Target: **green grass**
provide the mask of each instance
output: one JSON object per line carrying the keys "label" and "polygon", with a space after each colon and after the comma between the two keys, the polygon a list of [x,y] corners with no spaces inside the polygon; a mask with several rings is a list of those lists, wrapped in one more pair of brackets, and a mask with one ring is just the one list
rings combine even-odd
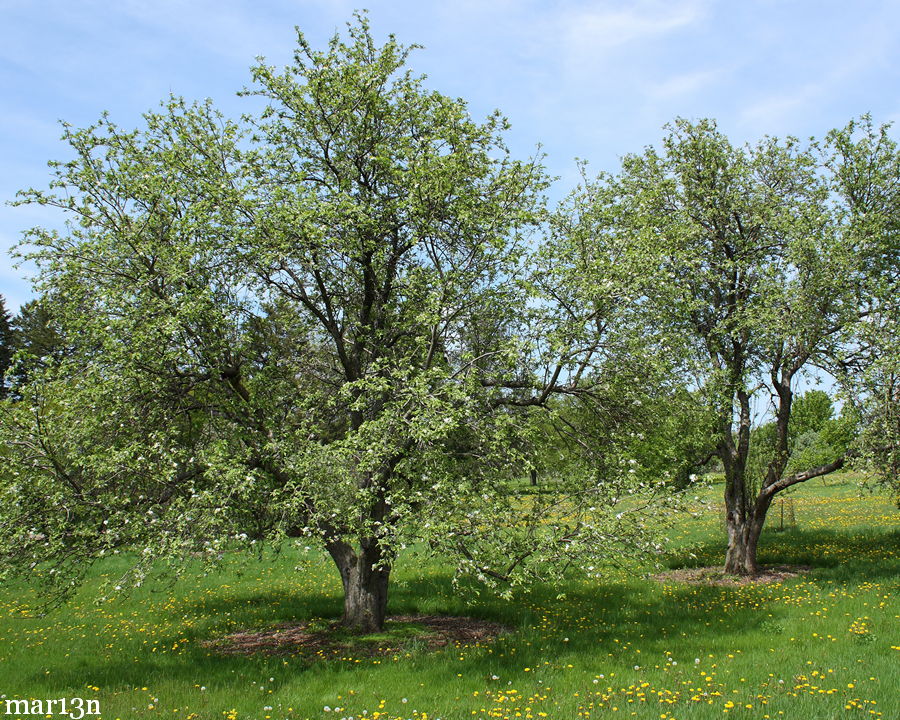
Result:
{"label": "green grass", "polygon": [[[18,586],[0,587],[0,693],[9,698],[99,698],[104,719],[159,718],[196,719],[373,718],[621,718],[692,720],[706,718],[821,720],[833,718],[900,718],[900,515],[884,496],[860,496],[851,477],[838,481],[812,481],[793,493],[796,527],[764,533],[760,561],[810,565],[809,575],[778,584],[729,587],[661,584],[647,577],[650,567],[630,568],[596,579],[572,579],[564,585],[520,591],[511,602],[477,594],[474,586],[455,590],[444,567],[408,555],[400,559],[391,588],[390,613],[462,614],[499,622],[514,630],[488,646],[450,647],[432,652],[412,651],[380,656],[350,653],[339,660],[313,663],[302,657],[220,656],[199,643],[238,630],[299,620],[325,624],[340,612],[340,582],[328,558],[291,551],[260,563],[242,563],[232,558],[220,574],[186,580],[159,592],[144,587],[125,598],[101,605],[92,603],[102,574],[112,576],[124,567],[122,558],[110,559],[72,603],[44,618],[21,617],[34,597]],[[699,518],[684,518],[674,530],[666,566],[718,564],[723,556],[720,485],[699,493]],[[398,635],[415,637],[416,629],[398,627],[368,640],[396,644]]]}

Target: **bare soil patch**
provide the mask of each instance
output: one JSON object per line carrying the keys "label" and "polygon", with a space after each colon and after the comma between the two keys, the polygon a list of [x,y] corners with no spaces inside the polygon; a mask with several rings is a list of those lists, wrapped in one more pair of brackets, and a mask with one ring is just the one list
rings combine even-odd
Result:
{"label": "bare soil patch", "polygon": [[256,654],[301,656],[313,660],[341,659],[346,660],[435,650],[449,646],[459,647],[490,643],[500,635],[508,633],[510,629],[498,623],[466,617],[454,617],[423,615],[403,615],[387,618],[383,632],[370,635],[353,635],[336,622],[313,622],[282,624],[262,630],[239,631],[220,638],[201,641],[201,645],[218,653],[228,655],[247,655]]}
{"label": "bare soil patch", "polygon": [[654,579],[660,582],[679,582],[698,585],[733,586],[779,582],[804,575],[810,570],[811,566],[789,565],[780,565],[776,566],[761,567],[757,574],[742,576],[725,574],[720,566],[675,569],[653,575]]}

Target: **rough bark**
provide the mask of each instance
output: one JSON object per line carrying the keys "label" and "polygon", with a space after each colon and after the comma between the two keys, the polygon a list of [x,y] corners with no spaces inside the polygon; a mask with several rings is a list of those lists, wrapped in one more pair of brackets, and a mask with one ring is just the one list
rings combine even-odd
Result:
{"label": "rough bark", "polygon": [[793,485],[839,470],[846,460],[842,457],[831,463],[785,477],[779,477],[773,473],[770,480],[765,483],[752,504],[748,500],[745,478],[741,476],[727,479],[726,486],[726,523],[728,535],[728,544],[724,569],[726,573],[741,575],[751,575],[758,572],[757,553],[758,543],[770,505],[777,493]]}
{"label": "rough bark", "polygon": [[757,503],[752,509],[741,512],[736,509],[727,511],[726,523],[728,534],[728,543],[724,571],[729,574],[740,575],[752,575],[758,573],[757,552],[758,542],[765,522],[765,518],[769,503],[767,501],[764,507]]}
{"label": "rough bark", "polygon": [[377,632],[383,629],[387,607],[390,566],[384,563],[382,555],[375,541],[363,541],[358,551],[341,541],[328,544],[328,550],[340,572],[344,591],[344,608],[342,624],[356,632],[363,633]]}
{"label": "rough bark", "polygon": [[751,531],[751,524],[743,522],[733,522],[729,519],[728,526],[728,546],[726,554],[724,571],[729,574],[740,575],[751,575],[757,572],[756,554],[755,550],[758,537],[752,537]]}
{"label": "rough bark", "polygon": [[721,429],[722,437],[718,450],[724,466],[726,478],[725,500],[728,541],[724,571],[731,574],[744,575],[757,573],[756,550],[765,514],[757,516],[749,496],[746,474],[746,467],[750,446],[751,414],[750,395],[738,388],[734,393],[739,401],[739,425],[736,435],[732,434],[730,411],[723,412]]}
{"label": "rough bark", "polygon": [[749,452],[749,397],[741,391],[737,393],[740,404],[741,429],[748,428],[746,435],[747,443],[743,448],[738,448],[739,461],[726,466],[726,474],[732,476],[728,478],[726,497],[728,535],[728,548],[726,552],[725,572],[742,575],[758,573],[757,552],[758,543],[770,505],[777,493],[795,484],[838,470],[843,466],[844,458],[839,458],[832,463],[788,476],[783,476],[790,455],[789,446],[789,426],[793,402],[792,379],[799,365],[792,365],[786,369],[777,364],[771,369],[771,380],[778,396],[776,416],[776,432],[774,452],[761,487],[756,497],[750,497],[746,474],[746,462]]}

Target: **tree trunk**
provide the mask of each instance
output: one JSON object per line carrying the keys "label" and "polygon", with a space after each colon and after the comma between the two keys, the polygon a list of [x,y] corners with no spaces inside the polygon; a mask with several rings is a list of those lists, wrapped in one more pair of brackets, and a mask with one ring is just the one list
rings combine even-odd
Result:
{"label": "tree trunk", "polygon": [[531,486],[536,486],[537,484],[537,473],[536,469],[532,468],[530,471],[530,482]]}
{"label": "tree trunk", "polygon": [[729,574],[742,575],[752,575],[758,572],[757,555],[757,547],[765,517],[758,518],[751,515],[743,515],[736,511],[729,510],[726,519],[728,534],[728,543],[724,571]]}
{"label": "tree trunk", "polygon": [[340,572],[344,591],[344,609],[342,624],[355,632],[364,633],[378,632],[383,629],[386,614],[390,565],[380,565],[382,556],[376,542],[363,542],[358,554],[350,545],[343,542],[330,543],[328,549]]}

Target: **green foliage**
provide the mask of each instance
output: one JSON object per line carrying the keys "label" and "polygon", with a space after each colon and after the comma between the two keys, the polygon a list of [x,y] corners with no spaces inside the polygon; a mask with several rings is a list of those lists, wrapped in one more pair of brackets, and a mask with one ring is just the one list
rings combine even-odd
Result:
{"label": "green foliage", "polygon": [[848,405],[839,417],[825,420],[818,431],[809,430],[793,440],[792,453],[786,469],[786,473],[798,472],[833,462],[835,458],[849,455],[854,449],[858,434],[859,422]]}
{"label": "green foliage", "polygon": [[798,438],[804,434],[820,432],[828,421],[832,419],[834,412],[832,401],[826,392],[819,390],[809,390],[794,399],[790,418],[789,429],[792,437]]}
{"label": "green foliage", "polygon": [[[810,390],[796,397],[793,403],[789,425],[788,460],[782,474],[788,476],[831,463],[851,452],[858,433],[858,420],[852,407],[848,404],[838,418],[833,417],[834,411],[832,402],[827,393],[819,390]],[[751,433],[750,451],[747,467],[747,479],[758,492],[775,455],[777,444],[777,428],[775,422],[768,422],[753,429]]]}
{"label": "green foliage", "polygon": [[[857,191],[876,165],[877,177],[896,186],[898,155],[882,128],[878,149],[857,143],[844,134],[832,134],[825,145],[770,138],[742,147],[734,146],[709,119],[696,122],[677,119],[659,148],[624,157],[620,173],[587,180],[571,201],[578,217],[580,245],[576,249],[584,259],[582,295],[586,303],[614,288],[631,309],[624,321],[652,337],[659,353],[676,358],[686,386],[695,389],[700,413],[709,420],[703,430],[724,466],[731,538],[750,548],[774,493],[811,476],[806,473],[785,476],[792,445],[793,390],[799,373],[823,366],[842,379],[857,372],[859,350],[867,358],[881,357],[887,349],[875,318],[891,317],[897,287],[895,213],[884,196],[876,200],[860,199]],[[800,403],[800,417],[793,421],[795,435],[828,419],[822,396],[815,395]],[[754,404],[770,409],[774,424],[752,432]],[[731,567],[736,572],[752,571],[756,559],[745,557]],[[873,202],[880,209],[877,222],[867,214]]]}
{"label": "green foliage", "polygon": [[26,384],[30,376],[62,359],[66,352],[66,348],[60,328],[53,318],[48,308],[40,300],[31,300],[23,305],[11,324],[11,341],[15,354],[7,378],[14,391],[16,387]]}
{"label": "green foliage", "polygon": [[[71,218],[65,233],[33,229],[26,256],[38,263],[41,301],[70,347],[57,361],[36,366],[20,389],[22,402],[4,409],[0,452],[9,476],[0,491],[1,573],[24,572],[67,594],[95,558],[133,548],[140,559],[123,580],[143,581],[158,558],[176,566],[192,554],[212,561],[236,543],[281,542],[287,535],[321,542],[340,564],[362,556],[364,572],[388,570],[398,550],[415,541],[454,558],[457,570],[493,584],[555,574],[605,553],[611,537],[630,536],[635,553],[651,547],[651,534],[636,507],[615,507],[640,487],[628,458],[629,414],[643,386],[617,391],[636,347],[610,332],[596,337],[607,308],[573,309],[543,271],[547,258],[531,234],[546,218],[542,194],[549,183],[539,162],[513,160],[502,142],[507,121],[497,113],[478,123],[462,102],[429,90],[405,67],[409,49],[392,38],[377,47],[362,15],[343,38],[335,36],[324,51],[314,50],[300,33],[293,64],[281,71],[260,63],[246,93],[263,99],[265,110],[240,125],[226,120],[210,104],[171,99],[131,132],[104,117],[89,128],[64,130],[75,159],[54,165],[50,192],[28,190],[21,201],[59,208]],[[580,450],[551,496],[522,499],[508,490],[560,414],[554,397],[576,397],[599,408],[604,443],[575,443]]]}
{"label": "green foliage", "polygon": [[0,398],[5,397],[7,391],[4,377],[11,363],[15,348],[10,322],[12,318],[6,306],[4,297],[0,294]]}
{"label": "green foliage", "polygon": [[[860,465],[874,470],[874,483],[891,492],[900,508],[900,365],[897,353],[891,357],[884,357],[868,366],[863,376],[857,380],[856,387],[859,391],[859,412],[864,422],[858,445],[861,451]],[[893,347],[900,350],[895,337]]]}
{"label": "green foliage", "polygon": [[900,375],[900,309],[898,305],[900,277],[900,147],[890,135],[888,125],[877,126],[868,115],[831,132],[828,139],[832,152],[830,167],[834,171],[833,189],[846,199],[846,217],[864,270],[865,288],[871,298],[854,329],[855,342],[841,353],[835,365],[861,420],[861,432],[858,447],[861,456],[860,465],[870,465],[875,471],[879,482],[900,497],[900,393],[897,379]]}

